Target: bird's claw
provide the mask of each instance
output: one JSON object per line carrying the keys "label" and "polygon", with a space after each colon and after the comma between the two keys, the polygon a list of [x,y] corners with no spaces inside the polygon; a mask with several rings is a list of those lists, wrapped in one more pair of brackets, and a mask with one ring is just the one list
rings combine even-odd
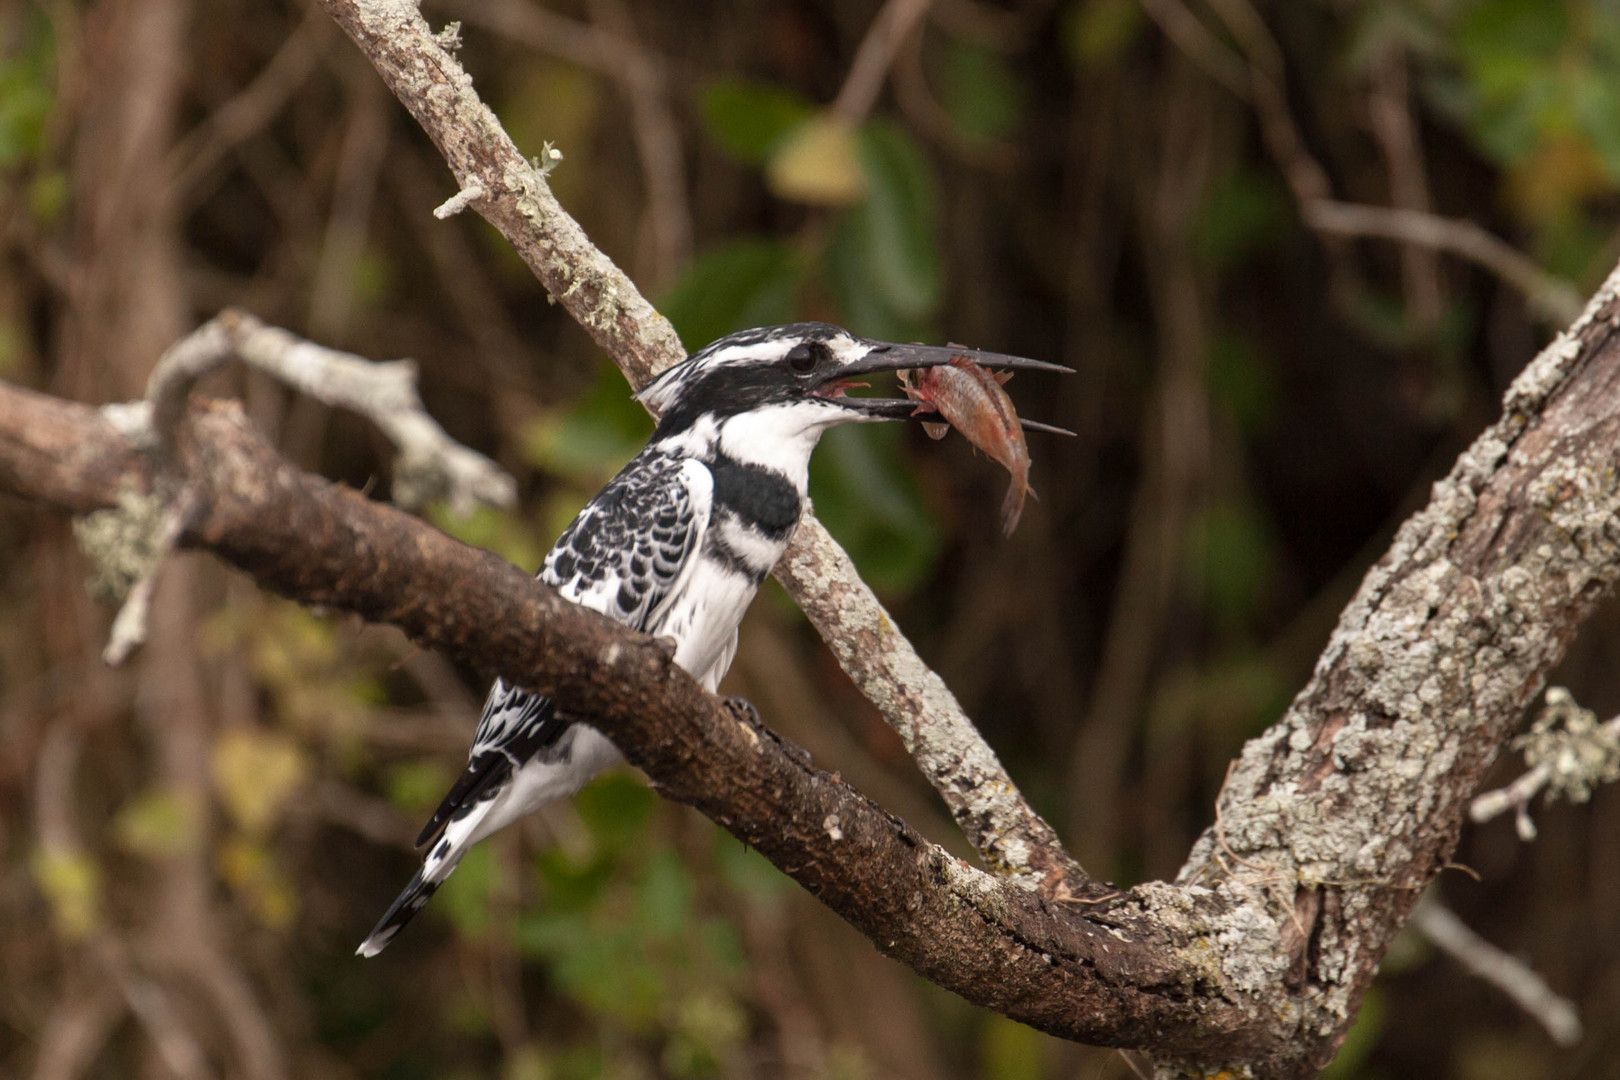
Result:
{"label": "bird's claw", "polygon": [[747,699],[739,695],[731,695],[723,699],[723,705],[739,722],[758,727],[762,725],[761,717],[756,707]]}

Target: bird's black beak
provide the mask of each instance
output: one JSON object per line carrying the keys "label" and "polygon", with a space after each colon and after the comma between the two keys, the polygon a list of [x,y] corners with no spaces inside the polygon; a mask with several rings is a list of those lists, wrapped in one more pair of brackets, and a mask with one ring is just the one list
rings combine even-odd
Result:
{"label": "bird's black beak", "polygon": [[[934,346],[915,344],[874,343],[869,352],[861,359],[845,365],[825,381],[830,389],[862,375],[926,368],[947,365],[962,357],[978,366],[999,370],[1074,373],[1072,368],[1045,361],[955,346]],[[839,392],[837,401],[873,419],[915,419],[927,422],[938,422],[944,418],[916,400],[867,397],[845,397]],[[1021,425],[1029,430],[1069,435],[1074,434],[1063,429],[1020,418]]]}

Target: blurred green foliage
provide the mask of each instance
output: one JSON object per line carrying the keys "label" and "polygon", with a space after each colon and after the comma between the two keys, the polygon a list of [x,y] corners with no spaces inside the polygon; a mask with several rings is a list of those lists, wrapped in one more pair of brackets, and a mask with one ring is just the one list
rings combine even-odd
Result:
{"label": "blurred green foliage", "polygon": [[46,126],[54,100],[56,72],[56,40],[50,22],[41,11],[29,8],[21,13],[9,54],[0,53],[0,170],[8,170],[33,162],[43,151]]}
{"label": "blurred green foliage", "polygon": [[1129,48],[1139,37],[1146,25],[1146,16],[1138,0],[1076,0],[1066,8],[1063,18],[1063,38],[1069,58],[1077,69],[1084,70],[1104,68],[1122,59]]}
{"label": "blurred green foliage", "polygon": [[[1298,562],[1282,527],[1289,515],[1335,530],[1266,485],[1307,396],[1289,382],[1352,324],[1354,381],[1402,387],[1309,438],[1340,441],[1421,415],[1416,438],[1358,478],[1393,506],[1459,417],[1496,407],[1487,367],[1514,356],[1523,327],[1480,301],[1479,272],[1443,259],[1448,307],[1417,335],[1392,246],[1357,242],[1363,282],[1348,320],[1309,299],[1326,288],[1309,235],[1250,105],[1209,83],[1133,0],[1069,0],[1052,8],[1008,7],[970,32],[937,4],[922,33],[918,67],[937,110],[918,108],[899,78],[858,125],[823,107],[864,26],[846,10],[809,24],[749,21],[700,71],[769,52],[780,81],[717,78],[698,89],[683,161],[695,178],[723,172],[735,204],[701,194],[690,202],[700,252],[659,299],[689,348],[748,326],[822,317],[878,339],[939,341],[954,323],[948,301],[972,289],[1023,333],[1087,364],[1088,466],[1065,478],[1039,458],[1052,549],[1009,548],[1067,603],[1061,687],[1095,682],[1125,514],[1141,464],[1136,429],[1151,387],[1158,300],[1139,233],[1161,166],[1197,149],[1212,166],[1184,215],[1191,254],[1209,331],[1201,376],[1215,439],[1177,550],[1170,621],[1128,733],[1132,752],[1105,781],[1126,805],[1191,776],[1186,804],[1162,810],[1199,829],[1230,749],[1281,712],[1302,676],[1290,650],[1312,633]],[[205,695],[230,715],[211,738],[201,799],[152,778],[145,727],[92,717],[81,784],[108,814],[83,845],[27,846],[28,772],[13,770],[14,807],[0,840],[32,887],[18,888],[68,942],[122,927],[175,859],[204,857],[243,948],[233,957],[329,1049],[355,1050],[352,1076],[570,1078],[752,1075],[737,1062],[771,1040],[733,918],[796,919],[799,890],[758,855],[615,772],[560,811],[557,843],[526,862],[497,846],[475,849],[407,940],[373,966],[318,937],[375,915],[354,898],[408,860],[335,821],[313,795],[336,784],[415,825],[437,804],[461,764],[442,735],[367,737],[407,712],[435,722],[455,695],[419,686],[403,660],[332,621],[213,582],[198,594],[225,600],[196,636]],[[1613,264],[1620,153],[1620,8],[1603,0],[1370,0],[1363,4],[1260,7],[1284,54],[1289,105],[1341,197],[1382,202],[1389,170],[1366,129],[1366,88],[1395,56],[1419,95],[1410,103],[1438,212],[1475,219],[1556,273],[1588,285]],[[86,61],[90,9],[22,4],[0,26],[0,177],[8,186],[11,255],[0,298],[0,373],[75,382],[85,371],[51,368],[82,273],[98,270],[79,219],[89,175],[74,158],[76,96],[106,74]],[[338,159],[369,72],[351,51],[329,50],[299,116],[278,117],[186,193],[171,241],[185,254],[188,311],[244,294],[294,328],[308,296],[275,297],[322,253]],[[569,378],[508,394],[500,373],[457,369],[435,411],[467,396],[466,431],[485,421],[502,462],[530,466],[521,512],[431,513],[438,526],[531,569],[580,506],[643,444],[652,423],[606,362],[579,396]],[[939,579],[903,616],[947,656],[966,639],[955,604],[992,560],[959,536],[968,571],[939,563],[947,542],[900,424],[834,431],[812,467],[816,508],[873,583],[899,596]],[[616,80],[555,57],[509,64],[469,29],[477,81],[526,153],[553,141],[569,155],[550,182],[607,249],[630,265],[646,223],[620,226],[639,193]],[[423,215],[385,179],[361,254],[347,269],[357,348],[418,334],[428,374],[440,331],[464,347],[463,328],[423,298],[446,290],[393,214]],[[1073,791],[1062,765],[1080,705],[1010,664],[976,693],[988,705],[1028,698],[1028,724],[993,729],[1032,790]],[[2,718],[36,715],[27,687],[76,671],[77,608],[58,597],[0,624]],[[962,1005],[940,1012],[951,1074],[1012,1079],[1074,1073],[1050,1040]],[[227,79],[264,69],[288,28],[223,33],[204,4],[182,130],[243,89]],[[496,232],[469,215],[431,228],[465,230],[503,316],[552,347],[529,271]],[[1380,1042],[1404,1024],[1393,986],[1371,991],[1329,1077],[1374,1076]],[[483,975],[517,949],[536,1029],[515,1042],[502,1032]],[[1018,255],[966,263],[942,242],[946,205],[974,207]],[[1497,1033],[1453,1055],[1468,1075],[1532,1074],[1535,1065]],[[827,1023],[819,1078],[887,1075],[848,1034]],[[1167,117],[1193,98],[1214,117],[1209,147],[1175,144]],[[9,547],[15,596],[47,595],[29,545]],[[689,64],[657,12],[635,10],[644,46]],[[424,139],[394,127],[388,151],[440,175]],[[18,1001],[55,989],[8,953]],[[216,258],[241,220],[275,239]],[[1028,657],[1027,627],[1008,620],[992,630]],[[1217,4],[1192,6],[1229,48]],[[1418,971],[1405,938],[1384,969]],[[344,844],[364,844],[375,867],[343,859]],[[112,304],[79,315],[78,329],[117,314]],[[1093,211],[1104,224],[1093,237],[1071,221]],[[1094,171],[1094,205],[1070,204]],[[391,979],[426,972],[427,993]],[[32,641],[39,612],[61,624]],[[1074,281],[1080,258],[1104,284]],[[1147,864],[1135,849],[1114,865]]]}
{"label": "blurred green foliage", "polygon": [[952,39],[942,49],[943,78],[939,80],[941,103],[960,132],[975,142],[990,143],[1012,134],[1026,113],[1032,91],[1002,53],[974,42]]}
{"label": "blurred green foliage", "polygon": [[723,151],[743,162],[762,166],[776,147],[789,132],[809,119],[815,110],[813,104],[796,92],[774,84],[733,79],[719,79],[707,85],[701,93],[699,105],[705,130]]}

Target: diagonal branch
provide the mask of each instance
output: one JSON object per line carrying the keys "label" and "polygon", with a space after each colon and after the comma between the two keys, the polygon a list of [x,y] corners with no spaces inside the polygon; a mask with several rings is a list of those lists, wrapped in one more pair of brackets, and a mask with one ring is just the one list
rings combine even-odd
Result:
{"label": "diagonal branch", "polygon": [[[750,718],[736,715],[676,666],[661,644],[567,601],[514,565],[446,536],[413,516],[295,469],[251,430],[234,403],[199,403],[182,419],[170,464],[197,499],[181,545],[209,550],[272,590],[308,605],[344,610],[399,627],[417,641],[482,671],[549,692],[568,711],[590,717],[667,796],[694,806],[755,848],[894,957],[969,1000],[1065,1038],[1196,1052],[1238,1052],[1261,1037],[1260,1025],[1226,996],[1207,964],[1202,918],[1220,906],[1204,895],[1152,885],[1103,906],[1062,905],[974,869],[930,842]],[[115,504],[122,491],[149,488],[158,475],[158,456],[117,429],[101,411],[0,384],[0,490],[72,511]],[[64,444],[84,448],[78,467],[40,468]]]}
{"label": "diagonal branch", "polygon": [[[441,151],[470,205],[505,236],[551,294],[614,360],[636,388],[685,355],[673,329],[617,267],[593,245],[552,194],[541,171],[525,159],[471,86],[471,79],[408,0],[321,0]],[[1052,828],[1029,806],[963,710],[899,631],[836,542],[812,516],[806,517],[776,574],[855,681],[894,726],[989,868],[1058,897],[1085,893],[1083,871],[1062,848]]]}

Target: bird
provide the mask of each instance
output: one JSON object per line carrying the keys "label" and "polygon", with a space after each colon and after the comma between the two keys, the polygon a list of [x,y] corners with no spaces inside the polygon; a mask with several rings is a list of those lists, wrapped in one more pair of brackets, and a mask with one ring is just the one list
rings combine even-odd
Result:
{"label": "bird", "polygon": [[[806,322],[741,331],[721,338],[662,372],[634,396],[659,418],[646,446],[582,509],[545,558],[537,576],[561,595],[644,633],[673,641],[673,660],[713,693],[736,654],[739,622],[761,583],[783,554],[807,506],[808,463],[821,435],[835,425],[876,421],[943,418],[909,399],[849,396],[864,375],[945,365],[958,356],[1000,368],[1067,372],[1062,365],[970,349],[872,341],[826,322]],[[620,753],[596,727],[559,709],[551,698],[497,678],[488,693],[465,767],[416,840],[426,850],[420,867],[356,951],[365,958],[377,955],[425,905],[474,844],[551,801],[572,795],[598,772],[620,760]]]}

